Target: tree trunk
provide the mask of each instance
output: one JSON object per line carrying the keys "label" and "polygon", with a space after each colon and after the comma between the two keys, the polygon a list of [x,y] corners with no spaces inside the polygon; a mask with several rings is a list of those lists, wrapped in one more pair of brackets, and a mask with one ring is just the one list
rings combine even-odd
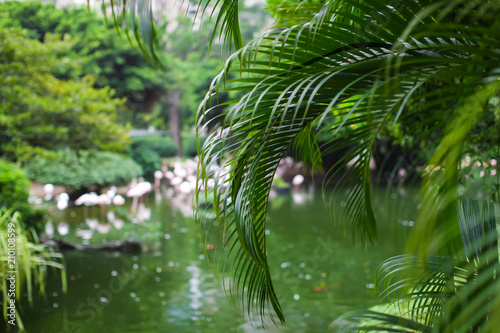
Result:
{"label": "tree trunk", "polygon": [[172,90],[167,92],[167,103],[169,110],[170,124],[172,136],[178,148],[177,152],[177,156],[182,156],[182,145],[181,128],[180,115],[179,108],[180,94],[178,90]]}

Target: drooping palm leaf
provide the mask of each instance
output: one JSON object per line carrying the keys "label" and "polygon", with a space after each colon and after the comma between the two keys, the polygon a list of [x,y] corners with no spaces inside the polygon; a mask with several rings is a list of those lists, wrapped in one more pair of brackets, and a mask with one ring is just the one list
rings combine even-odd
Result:
{"label": "drooping palm leaf", "polygon": [[[352,217],[354,226],[365,239],[374,241],[376,233],[369,197],[369,181],[368,166],[374,141],[381,125],[395,115],[401,104],[423,77],[420,68],[428,63],[427,54],[415,54],[415,59],[404,66],[407,74],[398,93],[390,99],[383,99],[384,89],[392,80],[385,80],[380,71],[388,66],[386,58],[392,55],[391,48],[399,36],[395,34],[365,34],[365,40],[360,43],[357,29],[346,30],[346,21],[355,22],[354,27],[369,23],[371,18],[352,16],[352,10],[327,4],[324,11],[316,16],[312,23],[286,29],[273,30],[231,57],[225,69],[214,82],[214,96],[222,86],[228,91],[237,90],[244,93],[243,97],[235,101],[219,125],[219,131],[207,140],[200,156],[200,170],[206,170],[221,156],[220,152],[211,154],[215,146],[222,142],[229,157],[225,167],[232,171],[224,186],[228,186],[228,190],[214,189],[219,197],[214,204],[217,219],[224,218],[224,225],[218,222],[217,226],[224,229],[223,234],[232,234],[242,248],[238,253],[237,263],[248,263],[235,265],[234,276],[238,282],[244,281],[239,290],[255,288],[251,283],[264,281],[265,288],[259,295],[259,305],[269,302],[275,310],[280,308],[272,288],[265,250],[265,216],[269,189],[279,161],[290,144],[314,123],[333,116],[334,122],[328,126],[334,135],[344,128],[352,129],[334,137],[344,146],[352,146],[351,152],[343,158],[333,172],[338,172],[351,161],[357,161],[339,181],[339,186],[350,185],[345,212]],[[244,59],[254,59],[246,68],[237,61],[242,53]],[[225,80],[227,73],[233,70],[241,77],[230,81]],[[205,172],[200,176],[207,186],[210,173]],[[255,279],[239,279],[247,274],[258,275]],[[253,294],[249,292],[248,304],[253,308]],[[219,202],[228,202],[224,209],[219,212]],[[379,2],[372,9],[387,8]],[[200,127],[205,115],[212,110],[207,110],[200,118]],[[429,71],[430,77],[436,73]],[[334,9],[337,16],[332,17]]]}
{"label": "drooping palm leaf", "polygon": [[[159,17],[167,14],[159,11],[161,1],[157,0],[101,0],[101,7],[106,19],[110,16],[113,20],[116,28],[119,33],[123,31],[128,38],[132,35],[145,55],[152,58],[160,65],[156,50],[158,46],[158,35],[155,25],[155,21]],[[191,3],[195,4],[196,10],[195,16],[203,17],[208,13],[209,17],[215,21],[214,29],[211,34],[209,48],[218,37],[226,42],[229,46],[233,45],[237,49],[243,48],[243,42],[240,29],[238,16],[239,12],[239,4],[238,0],[200,0],[196,1],[180,0],[172,0],[174,7],[179,8],[185,7],[186,15]],[[92,0],[87,0],[89,8],[92,6]]]}
{"label": "drooping palm leaf", "polygon": [[[231,107],[205,144],[200,159],[200,188],[196,199],[213,197],[214,221],[207,221],[200,206],[197,213],[203,228],[201,233],[205,240],[220,240],[220,250],[226,249],[233,267],[229,269],[223,260],[222,268],[234,271],[230,289],[243,296],[243,305],[250,311],[255,308],[262,316],[269,304],[282,320],[283,315],[274,291],[266,258],[265,229],[265,216],[271,180],[281,157],[292,142],[303,142],[304,133],[327,118],[333,120],[323,131],[330,131],[334,143],[333,150],[351,146],[350,151],[328,175],[339,176],[338,188],[346,188],[347,193],[344,210],[363,239],[374,241],[376,232],[370,201],[368,165],[374,142],[381,128],[393,124],[414,112],[434,110],[446,104],[451,113],[440,121],[448,124],[445,138],[428,143],[433,156],[425,156],[435,172],[429,172],[424,182],[422,214],[417,225],[414,246],[429,255],[457,250],[459,230],[455,223],[456,168],[464,139],[482,116],[482,106],[493,96],[498,96],[498,16],[500,6],[496,1],[463,0],[443,1],[407,0],[390,3],[380,0],[345,0],[326,3],[315,16],[291,10],[286,19],[259,39],[245,46],[229,59],[223,72],[217,77],[205,102],[209,102],[222,91],[238,92],[240,97],[228,102]],[[226,41],[232,37],[238,49],[237,0],[201,1],[200,11],[214,15]],[[452,97],[432,94],[430,82],[439,82]],[[198,127],[202,130],[204,116],[213,109],[200,112]],[[227,74],[240,75],[237,79],[227,81]],[[215,189],[210,191],[210,179],[215,176]],[[344,173],[342,169],[349,164],[354,165]],[[221,152],[218,148],[221,142],[226,148]],[[220,160],[225,167],[215,167]],[[298,22],[294,27],[286,22]],[[342,207],[334,206],[336,213]]]}
{"label": "drooping palm leaf", "polygon": [[[67,292],[67,283],[65,263],[63,254],[55,252],[53,248],[46,244],[40,244],[35,230],[26,230],[19,212],[13,212],[2,207],[0,211],[0,303],[3,318],[7,323],[8,305],[15,301],[19,302],[21,298],[27,297],[29,303],[32,305],[34,292],[38,289],[38,293],[45,295],[45,286],[48,274],[48,267],[52,267],[60,272],[63,293]],[[16,292],[13,298],[9,288],[10,284],[6,278],[15,277]],[[25,331],[20,311],[15,312],[16,321],[21,331]],[[9,241],[13,236],[15,239],[15,260],[12,260],[12,248]],[[23,288],[27,288],[25,292],[21,292]]]}
{"label": "drooping palm leaf", "polygon": [[402,333],[421,332],[425,333],[433,331],[431,328],[416,321],[398,316],[372,311],[356,311],[350,312],[338,318],[338,320],[329,327],[329,332],[335,333],[358,332],[397,332]]}
{"label": "drooping palm leaf", "polygon": [[201,9],[201,14],[210,11],[210,16],[211,18],[215,16],[215,27],[211,37],[210,46],[213,43],[217,35],[217,28],[219,31],[219,38],[223,38],[226,42],[232,41],[236,49],[243,47],[243,42],[240,29],[238,16],[239,12],[239,2],[234,0],[207,0],[203,1],[199,1],[200,5],[198,8]]}
{"label": "drooping palm leaf", "polygon": [[[497,327],[493,321],[500,310],[497,305],[500,298],[496,292],[500,286],[496,276],[500,267],[498,260],[498,232],[496,226],[493,204],[483,203],[482,210],[476,200],[467,201],[462,198],[456,205],[458,209],[459,225],[462,232],[463,252],[457,252],[457,256],[452,258],[438,257],[425,257],[421,255],[403,255],[390,258],[381,265],[377,277],[377,284],[380,289],[380,296],[392,298],[392,306],[399,311],[399,316],[393,314],[388,315],[371,311],[354,311],[339,318],[332,326],[337,332],[379,331],[395,325],[402,329],[427,332],[494,332]],[[365,319],[377,319],[375,324]]]}
{"label": "drooping palm leaf", "polygon": [[[157,65],[162,65],[157,55],[158,41],[158,35],[156,30],[153,12],[155,0],[102,0],[101,5],[101,9],[106,20],[112,19],[118,33],[124,33],[131,43],[133,37],[138,46],[147,59],[154,61]],[[91,0],[87,0],[88,7],[91,8],[95,5]]]}
{"label": "drooping palm leaf", "polygon": [[[431,147],[438,147],[435,153],[450,156],[449,148],[455,148],[454,161],[435,157],[430,161],[452,173],[460,154],[460,142],[480,118],[469,112],[479,95],[484,100],[496,94],[495,71],[499,58],[491,48],[496,46],[496,38],[485,40],[477,37],[480,32],[493,36],[499,35],[494,25],[485,26],[484,22],[494,22],[499,5],[477,2],[470,8],[463,2],[405,1],[398,5],[388,5],[382,1],[344,1],[327,3],[310,22],[289,28],[278,27],[245,47],[229,59],[224,70],[214,81],[212,90],[205,102],[209,102],[222,91],[238,91],[244,96],[228,103],[231,107],[201,150],[200,161],[201,179],[206,187],[210,176],[209,167],[224,156],[225,169],[230,170],[225,179],[224,188],[216,184],[214,208],[216,222],[204,225],[216,225],[221,234],[231,236],[223,239],[221,249],[229,247],[236,255],[233,275],[237,283],[232,285],[241,294],[248,290],[245,300],[247,307],[254,307],[264,314],[263,305],[270,304],[282,316],[272,287],[265,249],[265,216],[271,180],[281,157],[302,131],[328,117],[334,120],[327,127],[336,143],[332,149],[351,147],[350,152],[334,167],[330,176],[340,175],[339,188],[348,186],[344,212],[351,218],[354,228],[362,238],[373,242],[376,232],[370,201],[368,165],[375,139],[381,127],[403,118],[408,105],[421,104],[411,112],[448,102],[452,109],[447,120],[450,124],[465,124],[458,131],[450,129],[450,134],[445,141],[432,143]],[[431,190],[424,193],[424,218],[436,222],[442,207],[429,205],[437,199]],[[451,103],[447,97],[435,96],[426,87],[437,80],[442,81],[457,98]],[[444,187],[440,196],[447,194],[449,200],[457,196],[452,187]],[[199,129],[203,127],[204,116],[212,111],[208,108],[199,115]],[[221,142],[226,148],[225,153],[212,153]],[[447,222],[438,231],[459,228]],[[248,67],[238,62],[240,58],[253,60]],[[240,78],[227,81],[227,75],[231,71]],[[480,21],[471,8],[485,14]],[[344,173],[343,168],[349,163],[354,165]],[[436,225],[427,224],[426,229],[436,229]],[[435,238],[429,243],[442,242]]]}

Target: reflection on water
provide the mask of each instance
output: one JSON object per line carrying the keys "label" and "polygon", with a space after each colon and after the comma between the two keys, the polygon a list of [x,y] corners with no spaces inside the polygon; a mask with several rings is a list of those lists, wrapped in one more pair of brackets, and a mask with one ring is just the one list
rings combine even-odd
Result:
{"label": "reflection on water", "polygon": [[374,195],[374,209],[381,223],[379,246],[365,249],[359,245],[353,246],[350,232],[334,226],[324,205],[321,193],[310,191],[278,196],[271,202],[267,231],[269,260],[275,285],[287,319],[286,325],[262,330],[251,327],[222,290],[204,257],[191,216],[191,198],[185,195],[177,197],[170,189],[162,188],[153,192],[145,200],[107,209],[105,218],[101,217],[100,207],[72,207],[56,213],[54,224],[47,224],[46,233],[80,244],[97,244],[114,240],[135,239],[145,247],[143,254],[125,254],[115,252],[83,251],[65,252],[69,285],[67,296],[61,293],[60,281],[51,278],[47,289],[47,296],[36,299],[32,310],[26,309],[23,313],[29,333],[144,332],[325,332],[328,326],[337,316],[352,309],[365,308],[377,302],[372,298],[374,271],[383,260],[402,251],[416,212],[414,191],[398,193],[384,201],[384,193]]}
{"label": "reflection on water", "polygon": [[187,271],[191,272],[192,275],[189,281],[189,286],[190,286],[189,290],[191,294],[190,296],[191,300],[190,307],[195,310],[199,309],[202,305],[201,300],[202,296],[203,296],[200,290],[200,286],[201,280],[200,282],[201,270],[194,264],[192,265],[187,267]]}

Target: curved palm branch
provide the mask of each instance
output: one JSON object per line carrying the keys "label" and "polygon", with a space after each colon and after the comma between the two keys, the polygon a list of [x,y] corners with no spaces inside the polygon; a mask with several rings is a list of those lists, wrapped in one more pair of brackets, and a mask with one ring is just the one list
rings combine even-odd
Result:
{"label": "curved palm branch", "polygon": [[[411,114],[444,108],[450,110],[446,118],[439,120],[447,125],[444,137],[429,143],[427,160],[431,171],[426,174],[423,185],[422,208],[411,246],[425,255],[448,254],[458,250],[460,232],[456,223],[457,167],[463,145],[470,131],[481,118],[489,98],[499,95],[499,19],[500,5],[497,1],[469,0],[436,1],[430,0],[406,0],[390,3],[380,0],[356,0],[330,1],[319,9],[311,7],[309,12],[289,10],[275,28],[242,48],[238,24],[238,0],[233,0],[199,1],[200,14],[207,13],[216,18],[219,35],[232,40],[239,49],[228,61],[223,71],[215,80],[203,106],[215,100],[218,94],[225,91],[239,96],[227,103],[230,107],[204,145],[200,157],[200,187],[197,192],[197,217],[201,222],[203,239],[207,242],[218,240],[226,256],[221,269],[233,271],[233,281],[229,287],[235,294],[241,294],[244,306],[251,314],[255,309],[263,318],[269,305],[281,321],[284,317],[273,287],[267,259],[265,236],[265,221],[269,189],[278,164],[286,149],[294,143],[303,152],[310,143],[311,130],[320,124],[330,134],[334,143],[332,150],[348,147],[352,148],[328,175],[336,178],[338,188],[346,188],[345,208],[333,202],[334,212],[349,215],[354,230],[366,241],[376,241],[376,230],[370,200],[369,162],[375,138],[384,127],[390,127]],[[145,27],[152,27],[152,10],[138,11],[138,1],[123,2],[133,23],[138,13],[150,18],[142,21]],[[215,109],[209,108],[199,111],[198,131],[203,130],[205,116]],[[318,164],[320,160],[317,145],[312,142],[313,152],[304,155]],[[447,95],[442,97],[433,90],[437,83]],[[141,25],[132,24],[134,35]],[[200,203],[212,200],[212,204],[201,207]],[[347,164],[354,166],[343,171]]]}
{"label": "curved palm branch", "polygon": [[[228,102],[229,109],[200,150],[200,185],[196,199],[202,236],[206,244],[218,241],[222,244],[212,252],[220,257],[208,256],[225,271],[232,271],[233,281],[229,287],[233,294],[240,295],[249,314],[256,310],[262,317],[270,306],[282,321],[284,317],[273,287],[266,251],[265,226],[269,190],[276,169],[287,148],[294,143],[306,146],[311,128],[331,120],[324,130],[331,133],[334,151],[346,146],[352,148],[328,175],[338,177],[337,188],[346,188],[347,193],[344,208],[333,202],[334,210],[350,217],[354,228],[364,241],[376,241],[376,230],[370,200],[369,162],[375,138],[384,126],[390,126],[413,112],[420,112],[447,104],[451,111],[445,123],[450,124],[446,137],[429,145],[435,152],[429,163],[445,172],[444,185],[435,191],[436,172],[427,175],[424,189],[422,222],[416,239],[432,246],[430,254],[456,243],[456,237],[442,240],[443,230],[452,230],[451,236],[459,234],[458,227],[452,223],[455,212],[448,216],[451,200],[457,196],[454,185],[458,160],[462,145],[469,131],[479,120],[487,99],[498,94],[498,31],[496,24],[500,5],[494,2],[474,1],[404,1],[389,6],[385,1],[347,1],[327,3],[309,22],[288,28],[279,26],[247,45],[230,57],[202,105],[213,104],[220,92],[238,93],[240,97]],[[198,131],[204,131],[206,115],[216,111],[210,107],[199,110]],[[453,97],[437,96],[432,87],[438,80]],[[199,203],[207,200],[213,197],[213,207],[202,209]],[[206,220],[206,209],[210,209],[216,218]],[[317,149],[310,155],[318,162]],[[436,238],[428,241],[429,229]],[[354,166],[341,172],[348,163]],[[241,59],[248,59],[249,63],[242,63]],[[442,224],[436,222],[446,216]]]}
{"label": "curved palm branch", "polygon": [[[155,14],[158,10],[157,5],[159,1],[153,0],[102,0],[102,11],[106,19],[111,16],[115,25],[117,32],[123,31],[130,41],[132,35],[147,58],[152,58],[157,64],[161,64],[157,56],[158,40],[158,34],[155,27]],[[237,49],[243,48],[243,42],[240,29],[238,16],[239,4],[237,0],[201,0],[197,1],[179,0],[174,0],[174,6],[186,6],[186,16],[190,2],[197,3],[197,7],[195,16],[203,16],[207,13],[209,13],[210,18],[215,20],[214,30],[212,32],[209,45],[209,50],[216,37],[220,38]],[[91,0],[87,0],[89,9],[91,6]]]}
{"label": "curved palm branch", "polygon": [[463,244],[463,251],[456,257],[424,257],[420,255],[403,255],[390,258],[381,265],[377,277],[377,284],[380,288],[379,296],[393,298],[391,306],[398,310],[399,315],[379,313],[372,311],[355,311],[344,315],[331,325],[335,332],[381,331],[389,328],[406,332],[410,330],[421,332],[494,332],[497,328],[495,318],[499,312],[498,303],[500,299],[496,292],[500,286],[496,276],[500,266],[498,259],[498,235],[493,204],[484,203],[481,210],[477,201],[471,199],[468,203],[463,197],[457,205],[459,221]]}
{"label": "curved palm branch", "polygon": [[416,321],[402,317],[373,311],[363,310],[365,311],[353,311],[339,317],[329,328],[329,332],[337,333],[358,332],[392,332],[405,333],[418,332],[429,333],[433,330],[429,327]]}
{"label": "curved palm branch", "polygon": [[[134,38],[138,46],[147,59],[152,59],[156,64],[161,65],[160,61],[157,55],[158,41],[158,37],[154,21],[153,8],[154,0],[112,0],[106,1],[102,0],[101,5],[102,12],[106,20],[110,17],[112,18],[116,29],[119,35],[122,31],[132,44],[132,38]],[[91,0],[87,0],[88,7],[91,8]]]}

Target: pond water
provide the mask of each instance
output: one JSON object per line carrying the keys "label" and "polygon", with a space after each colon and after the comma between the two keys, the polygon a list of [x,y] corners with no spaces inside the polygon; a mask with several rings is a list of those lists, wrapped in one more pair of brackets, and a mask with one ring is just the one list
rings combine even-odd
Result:
{"label": "pond water", "polygon": [[[20,312],[29,333],[74,333],[107,332],[111,333],[202,332],[325,332],[332,321],[346,311],[366,308],[378,303],[373,296],[372,283],[377,266],[386,258],[402,253],[416,213],[416,191],[407,191],[385,196],[386,191],[374,191],[373,205],[380,222],[378,245],[365,248],[359,244],[353,245],[351,232],[344,233],[333,224],[320,192],[308,191],[279,196],[271,202],[268,217],[268,252],[272,275],[287,321],[285,325],[263,329],[253,328],[222,290],[203,254],[189,210],[189,205],[183,205],[164,188],[152,193],[143,203],[108,208],[107,217],[99,222],[101,214],[99,207],[72,207],[54,214],[54,225],[49,225],[55,236],[80,244],[96,244],[111,240],[136,239],[148,248],[140,254],[92,251],[65,251],[68,281],[68,293],[62,294],[60,279],[51,278],[46,288],[46,295],[37,297],[32,308]],[[136,213],[130,218],[132,208]]]}

